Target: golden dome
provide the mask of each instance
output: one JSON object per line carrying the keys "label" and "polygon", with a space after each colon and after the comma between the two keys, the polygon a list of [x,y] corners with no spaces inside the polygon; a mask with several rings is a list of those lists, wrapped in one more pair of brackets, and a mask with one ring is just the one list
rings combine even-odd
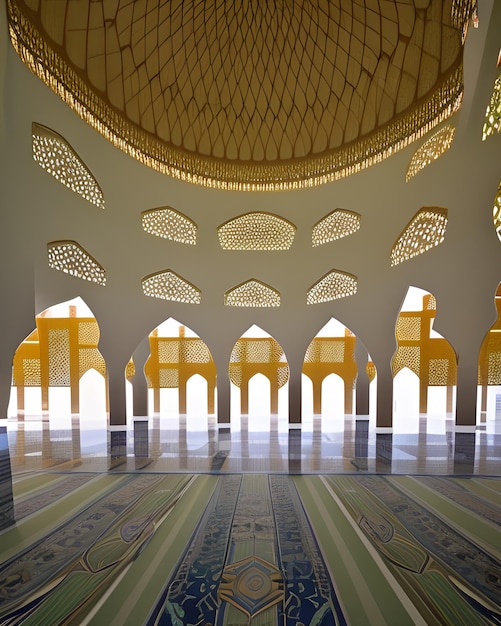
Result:
{"label": "golden dome", "polygon": [[121,149],[158,170],[189,181],[228,189],[283,189],[315,185],[355,172],[393,153],[453,113],[459,105],[462,93],[462,43],[465,25],[475,4],[473,0],[372,0],[295,2],[246,0],[237,3],[226,0],[136,0],[79,0],[8,0],[11,40],[24,62],[86,120]]}

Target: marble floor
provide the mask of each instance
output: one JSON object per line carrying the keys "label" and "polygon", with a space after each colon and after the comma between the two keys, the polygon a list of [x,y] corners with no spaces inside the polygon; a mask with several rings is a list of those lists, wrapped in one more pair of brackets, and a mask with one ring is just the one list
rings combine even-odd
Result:
{"label": "marble floor", "polygon": [[197,420],[183,415],[154,416],[135,420],[122,430],[108,429],[104,420],[82,420],[74,415],[65,422],[44,416],[24,416],[1,421],[0,425],[7,438],[12,475],[47,470],[100,471],[126,471],[212,473],[356,474],[365,473],[429,475],[501,475],[501,416],[494,417],[477,426],[475,432],[456,432],[453,420],[442,417],[420,417],[414,433],[395,428],[392,434],[376,432],[375,420],[369,417],[349,416],[335,420],[314,416],[295,429],[278,416],[254,417],[241,416],[230,425],[218,425],[212,416]]}

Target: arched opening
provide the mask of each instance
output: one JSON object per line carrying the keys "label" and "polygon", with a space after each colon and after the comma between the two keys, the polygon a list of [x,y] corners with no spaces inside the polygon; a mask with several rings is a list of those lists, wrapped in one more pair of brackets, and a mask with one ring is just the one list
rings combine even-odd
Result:
{"label": "arched opening", "polygon": [[[426,418],[426,432],[444,432],[446,417],[452,415],[455,398],[455,390],[457,375],[457,355],[448,341],[432,328],[436,314],[436,300],[432,294],[422,289],[411,286],[408,290],[397,319],[396,332],[397,349],[392,358],[394,405],[394,429],[404,432],[415,432],[419,429],[419,418]],[[417,380],[417,416],[415,410],[416,382]]]}
{"label": "arched opening", "polygon": [[[303,364],[302,390],[303,398],[303,416],[316,415],[329,420],[340,419],[346,415],[363,414],[370,414],[374,385],[370,384],[375,375],[375,369],[367,352],[363,345],[349,329],[335,318],[331,318],[320,330],[308,346]],[[360,404],[357,408],[357,396]],[[373,376],[369,373],[374,369]],[[360,393],[356,393],[357,386]],[[309,398],[310,405],[307,404]]]}
{"label": "arched opening", "polygon": [[393,383],[393,425],[395,432],[402,433],[416,433],[419,429],[419,400],[420,386],[418,376],[409,367],[404,367],[394,376]]}
{"label": "arched opening", "polygon": [[56,427],[71,427],[71,415],[82,415],[82,409],[91,398],[93,415],[106,415],[106,364],[98,349],[99,337],[99,327],[90,309],[81,298],[77,298],[49,307],[35,317],[36,327],[17,349],[13,361],[13,381],[9,406],[9,416],[20,415],[48,415]]}
{"label": "arched opening", "polygon": [[215,412],[216,370],[209,348],[194,331],[173,318],[169,318],[153,330],[149,335],[149,355],[145,362],[144,369],[148,390],[148,413],[162,417],[171,417],[186,416],[190,423],[190,428],[198,429],[202,424],[207,427],[207,416]]}
{"label": "arched opening", "polygon": [[497,314],[497,319],[486,334],[482,343],[479,354],[478,367],[478,406],[481,423],[495,420],[501,416],[501,282],[497,288],[495,295],[495,303]]}
{"label": "arched opening", "polygon": [[344,419],[345,411],[345,402],[344,398],[345,388],[344,382],[340,375],[333,373],[331,373],[324,378],[322,382],[322,418],[326,418],[330,421]]}
{"label": "arched opening", "polygon": [[265,331],[254,324],[245,332],[235,344],[230,358],[229,373],[231,384],[231,395],[232,421],[236,415],[249,416],[251,412],[256,426],[256,419],[258,415],[269,420],[271,415],[276,415],[280,418],[288,419],[288,389],[289,369],[284,351],[276,340]]}

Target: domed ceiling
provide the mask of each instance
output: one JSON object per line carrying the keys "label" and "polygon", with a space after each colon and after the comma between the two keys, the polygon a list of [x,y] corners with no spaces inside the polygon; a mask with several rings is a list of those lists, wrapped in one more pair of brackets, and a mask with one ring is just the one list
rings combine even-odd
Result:
{"label": "domed ceiling", "polygon": [[316,185],[350,174],[381,160],[406,145],[452,114],[460,104],[462,93],[462,47],[466,27],[476,4],[476,0],[352,0],[299,2],[244,0],[240,3],[227,0],[57,0],[8,0],[11,41],[24,62],[90,124],[121,149],[154,169],[191,182],[228,189],[259,190],[288,189]]}

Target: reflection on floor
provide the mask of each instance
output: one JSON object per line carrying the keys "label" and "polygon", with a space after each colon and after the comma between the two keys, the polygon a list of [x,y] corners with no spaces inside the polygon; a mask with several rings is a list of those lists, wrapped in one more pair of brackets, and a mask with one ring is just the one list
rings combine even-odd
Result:
{"label": "reflection on floor", "polygon": [[437,418],[421,418],[414,433],[400,432],[395,428],[393,434],[376,433],[374,420],[363,417],[347,416],[334,422],[315,417],[303,423],[301,429],[289,427],[286,421],[273,416],[249,419],[245,416],[230,425],[217,425],[213,416],[197,421],[181,416],[150,417],[148,421],[139,418],[127,426],[107,430],[105,420],[81,422],[77,415],[64,421],[34,417],[5,421],[13,473],[61,467],[84,471],[105,471],[115,466],[115,457],[122,462],[115,468],[120,471],[189,472],[225,472],[350,473],[357,472],[407,474],[464,474],[501,475],[501,416],[483,423],[473,432],[455,432],[453,419]]}
{"label": "reflection on floor", "polygon": [[[442,624],[446,625],[501,624],[501,432],[497,421],[488,422],[474,433],[455,433],[451,421],[420,420],[419,434],[377,434],[371,420],[348,417],[334,428],[316,418],[296,430],[273,418],[219,427],[210,419],[204,429],[194,429],[189,419],[156,417],[130,425],[126,431],[107,430],[103,424],[81,424],[75,415],[65,430],[46,419],[7,420],[0,424],[0,520],[15,519],[0,532],[0,625],[127,625],[317,625]],[[13,476],[13,502],[4,488]]]}

